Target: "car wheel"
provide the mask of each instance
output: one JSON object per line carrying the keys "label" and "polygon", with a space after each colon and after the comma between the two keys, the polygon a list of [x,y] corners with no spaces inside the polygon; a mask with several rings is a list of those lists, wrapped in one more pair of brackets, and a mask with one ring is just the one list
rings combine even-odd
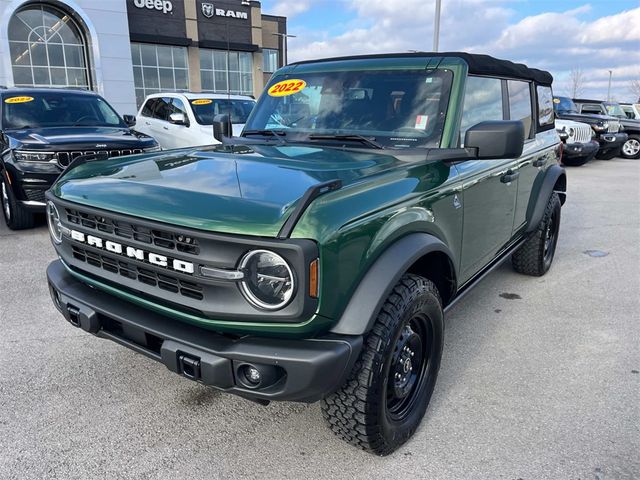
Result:
{"label": "car wheel", "polygon": [[393,289],[365,340],[363,350],[349,378],[342,387],[322,401],[322,413],[331,430],[338,436],[352,445],[378,455],[388,455],[407,441],[418,427],[424,415],[435,385],[443,348],[443,312],[439,292],[431,281],[417,275],[405,274]]}
{"label": "car wheel", "polygon": [[623,144],[621,152],[622,157],[630,159],[636,159],[640,158],[640,135],[629,135],[628,140]]}
{"label": "car wheel", "polygon": [[551,196],[546,207],[542,220],[534,234],[512,255],[512,265],[517,272],[533,276],[542,276],[548,271],[551,265],[555,254],[559,233],[561,214],[561,203],[558,194],[554,192]]}
{"label": "car wheel", "polygon": [[4,218],[7,225],[11,230],[19,230],[33,227],[34,223],[34,219],[33,214],[24,208],[15,198],[12,191],[4,177],[0,175],[0,201]]}

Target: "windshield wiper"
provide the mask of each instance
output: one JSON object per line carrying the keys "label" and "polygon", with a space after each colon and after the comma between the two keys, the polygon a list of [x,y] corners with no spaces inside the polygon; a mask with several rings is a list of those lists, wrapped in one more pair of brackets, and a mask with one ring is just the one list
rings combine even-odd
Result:
{"label": "windshield wiper", "polygon": [[264,136],[270,136],[277,140],[282,145],[286,144],[285,138],[281,138],[286,136],[286,132],[278,130],[265,129],[263,130],[253,130],[243,131],[241,135],[242,137],[247,136],[257,135]]}
{"label": "windshield wiper", "polygon": [[315,134],[308,137],[311,140],[336,140],[353,141],[357,141],[368,146],[372,148],[379,149],[384,149],[384,146],[377,142],[376,142],[374,137],[366,137],[361,135],[353,134]]}

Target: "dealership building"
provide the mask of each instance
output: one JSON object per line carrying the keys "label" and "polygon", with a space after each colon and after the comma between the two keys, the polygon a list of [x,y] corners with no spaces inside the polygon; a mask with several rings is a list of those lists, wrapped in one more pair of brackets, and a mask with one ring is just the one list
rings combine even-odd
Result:
{"label": "dealership building", "polygon": [[217,92],[258,96],[271,75],[286,60],[283,55],[286,30],[286,17],[262,14],[260,2],[247,0],[206,1],[200,0],[48,0],[44,1],[0,0],[0,85],[8,87],[19,86],[70,87],[91,89],[103,95],[121,114],[134,113],[146,95],[163,91]]}

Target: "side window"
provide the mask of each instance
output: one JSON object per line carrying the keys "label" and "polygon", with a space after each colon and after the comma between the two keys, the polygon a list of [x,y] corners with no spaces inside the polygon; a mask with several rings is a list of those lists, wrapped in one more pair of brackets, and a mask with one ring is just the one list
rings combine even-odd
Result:
{"label": "side window", "polygon": [[171,98],[166,97],[157,99],[157,104],[154,110],[153,118],[161,120],[167,121],[170,113],[171,113],[171,106],[170,108]]}
{"label": "side window", "polygon": [[553,104],[553,94],[550,86],[537,86],[536,93],[537,91],[538,115],[538,123],[541,127],[548,126],[553,126],[555,122]]}
{"label": "side window", "polygon": [[469,76],[467,79],[460,131],[461,142],[463,142],[465,133],[469,128],[483,121],[496,120],[503,120],[502,84],[501,79]]}
{"label": "side window", "polygon": [[180,113],[184,114],[186,118],[188,118],[187,111],[182,100],[178,98],[174,98],[172,99],[171,108],[171,112],[169,113]]}
{"label": "side window", "polygon": [[525,138],[531,138],[532,126],[532,108],[530,84],[528,82],[512,80],[508,80],[507,82],[510,118],[512,120],[519,120],[523,122],[525,131]]}
{"label": "side window", "polygon": [[581,106],[581,112],[583,113],[598,114],[604,114],[600,105],[592,104],[585,104]]}
{"label": "side window", "polygon": [[144,106],[142,111],[142,115],[147,117],[151,117],[153,116],[153,112],[156,104],[157,99],[156,98],[152,98],[148,100],[147,101]]}

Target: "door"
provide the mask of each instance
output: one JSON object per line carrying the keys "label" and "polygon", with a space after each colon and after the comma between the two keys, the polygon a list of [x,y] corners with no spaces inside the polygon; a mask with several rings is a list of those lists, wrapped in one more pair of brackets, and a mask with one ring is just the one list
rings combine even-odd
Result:
{"label": "door", "polygon": [[[168,149],[173,148],[178,148],[194,146],[193,129],[191,128],[192,122],[190,122],[186,107],[182,99],[173,96],[170,100],[167,119],[162,126],[162,128],[165,132],[165,136]],[[174,124],[169,121],[169,116],[175,113],[183,114],[188,124],[184,125]]]}
{"label": "door", "polygon": [[[505,160],[476,160],[464,162],[456,165],[462,185],[461,200],[463,211],[463,236],[460,265],[460,283],[463,284],[490,262],[511,241],[516,204],[518,181],[517,162],[515,158]],[[506,100],[506,81],[494,78],[469,76],[466,83],[465,96],[460,131],[462,140],[467,129],[480,122],[490,120],[504,120],[508,116]]]}
{"label": "door", "polygon": [[150,98],[145,101],[145,103],[136,119],[135,130],[148,135],[153,136],[152,128],[153,114],[158,98]]}

